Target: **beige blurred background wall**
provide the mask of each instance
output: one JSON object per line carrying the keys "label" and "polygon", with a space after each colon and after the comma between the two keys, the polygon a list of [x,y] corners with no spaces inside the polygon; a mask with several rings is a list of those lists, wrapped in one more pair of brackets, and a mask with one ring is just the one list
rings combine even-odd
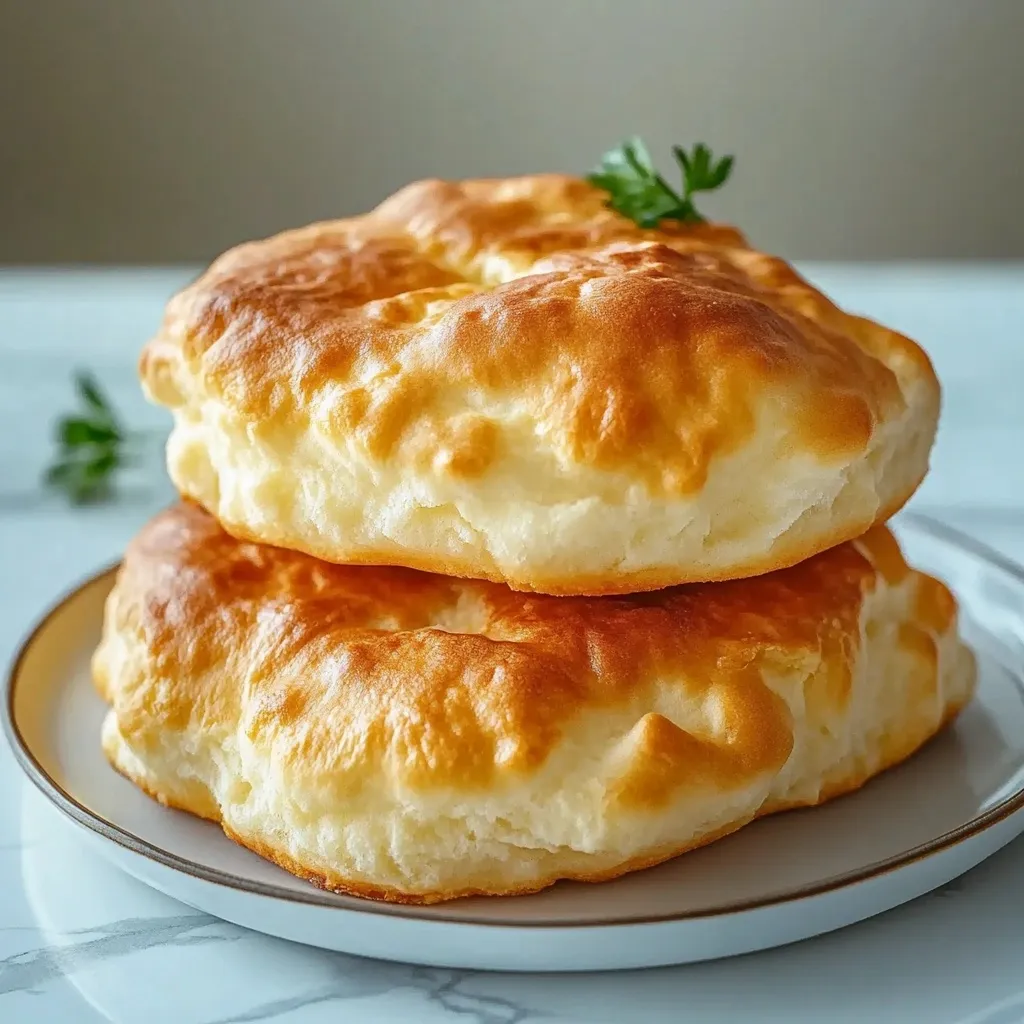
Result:
{"label": "beige blurred background wall", "polygon": [[363,210],[409,179],[425,176],[503,175],[540,169],[586,170],[601,151],[627,134],[641,133],[664,158],[671,142],[702,140],[738,156],[734,179],[710,211],[737,221],[764,247],[800,258],[1024,256],[1024,0],[281,0],[0,0],[0,262],[161,262],[202,260],[238,240],[306,221]]}

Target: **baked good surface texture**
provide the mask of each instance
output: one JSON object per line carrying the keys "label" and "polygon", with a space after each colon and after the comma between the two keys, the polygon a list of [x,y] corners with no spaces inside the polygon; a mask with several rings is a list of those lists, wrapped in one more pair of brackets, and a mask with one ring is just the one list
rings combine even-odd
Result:
{"label": "baked good surface texture", "polygon": [[604,194],[580,179],[550,175],[507,179],[415,183],[362,217],[320,223],[232,249],[169,302],[160,331],[144,348],[139,369],[147,396],[174,411],[167,466],[179,492],[208,508],[234,536],[280,545],[340,563],[391,564],[506,583],[515,589],[555,594],[627,593],[687,582],[739,578],[786,566],[858,535],[897,511],[925,476],[939,412],[940,390],[926,354],[908,338],[838,308],[782,260],[753,250],[733,227],[705,224],[643,229],[606,207]]}
{"label": "baked good surface texture", "polygon": [[108,600],[103,635],[92,664],[98,689],[110,705],[101,740],[111,764],[157,800],[222,824],[227,835],[292,872],[328,889],[393,901],[430,903],[467,894],[525,894],[564,878],[598,881],[649,866],[728,834],[761,815],[837,797],[912,754],[969,700],[975,684],[974,656],[958,639],[956,601],[942,583],[908,568],[887,527],[790,568],[743,581],[691,585],[629,597],[558,598],[394,567],[344,567],[230,537],[203,509],[184,503],[158,516],[132,541]]}

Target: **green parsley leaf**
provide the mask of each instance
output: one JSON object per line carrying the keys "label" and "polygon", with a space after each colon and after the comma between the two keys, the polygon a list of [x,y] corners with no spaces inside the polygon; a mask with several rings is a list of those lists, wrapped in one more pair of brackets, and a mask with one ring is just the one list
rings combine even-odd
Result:
{"label": "green parsley leaf", "polygon": [[86,405],[94,412],[112,420],[113,414],[109,404],[92,375],[85,371],[78,371],[75,375],[76,390]]}
{"label": "green parsley leaf", "polygon": [[125,435],[110,403],[93,377],[87,373],[80,372],[75,375],[76,392],[83,408],[77,413],[63,417],[57,421],[55,435],[57,451],[53,461],[45,471],[43,479],[47,486],[60,490],[76,505],[105,499],[111,492],[113,478],[118,469],[129,462],[124,450],[134,435]]}
{"label": "green parsley leaf", "polygon": [[664,220],[675,220],[685,223],[700,223],[706,219],[696,210],[692,197],[697,193],[715,190],[725,183],[733,169],[734,157],[726,156],[716,161],[709,147],[698,142],[690,153],[678,145],[671,148],[681,174],[682,191],[674,190],[657,171],[642,139],[632,138],[603,156],[599,167],[586,177],[589,182],[609,194],[607,205],[645,228],[652,228]]}
{"label": "green parsley leaf", "polygon": [[92,421],[81,417],[70,416],[61,419],[58,423],[58,438],[60,443],[65,446],[71,446],[93,444],[104,444],[120,441],[120,434],[116,429],[103,422]]}

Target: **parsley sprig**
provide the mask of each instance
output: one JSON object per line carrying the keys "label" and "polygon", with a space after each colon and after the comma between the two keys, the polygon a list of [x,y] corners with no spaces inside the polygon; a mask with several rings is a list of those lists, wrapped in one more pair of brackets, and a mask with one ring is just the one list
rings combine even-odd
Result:
{"label": "parsley sprig", "polygon": [[675,220],[687,223],[699,223],[705,220],[695,207],[692,197],[697,193],[715,190],[725,183],[733,168],[733,156],[726,156],[716,161],[707,145],[698,142],[690,153],[679,146],[673,146],[672,151],[682,176],[682,191],[676,192],[657,171],[642,139],[634,138],[605,154],[599,167],[586,178],[589,182],[609,193],[608,206],[633,220],[641,227],[652,228],[663,220]]}
{"label": "parsley sprig", "polygon": [[62,417],[56,424],[55,438],[57,453],[44,475],[45,484],[62,491],[75,505],[96,502],[109,496],[116,472],[133,461],[129,449],[145,435],[125,431],[110,403],[93,377],[87,371],[75,374],[75,385],[81,408],[78,412]]}

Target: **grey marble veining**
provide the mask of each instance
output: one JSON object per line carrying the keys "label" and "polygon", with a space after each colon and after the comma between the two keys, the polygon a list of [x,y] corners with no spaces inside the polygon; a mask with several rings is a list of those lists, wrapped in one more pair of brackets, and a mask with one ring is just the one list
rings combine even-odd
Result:
{"label": "grey marble veining", "polygon": [[68,934],[69,945],[47,945],[17,953],[0,960],[0,996],[13,991],[36,988],[53,978],[70,974],[87,966],[140,951],[155,946],[195,946],[226,941],[238,941],[240,930],[203,914],[194,913],[175,918],[131,918],[110,922],[95,928]]}
{"label": "grey marble veining", "polygon": [[552,1015],[545,1012],[528,1009],[507,998],[467,993],[461,988],[467,976],[466,972],[403,967],[396,965],[365,961],[353,962],[350,958],[346,964],[348,973],[317,989],[252,1007],[239,1014],[207,1021],[203,1024],[246,1024],[250,1022],[273,1020],[302,1009],[320,1004],[362,999],[369,996],[381,996],[411,988],[425,995],[429,1003],[447,1013],[453,1014],[473,1024],[520,1024],[524,1022],[553,1020]]}

